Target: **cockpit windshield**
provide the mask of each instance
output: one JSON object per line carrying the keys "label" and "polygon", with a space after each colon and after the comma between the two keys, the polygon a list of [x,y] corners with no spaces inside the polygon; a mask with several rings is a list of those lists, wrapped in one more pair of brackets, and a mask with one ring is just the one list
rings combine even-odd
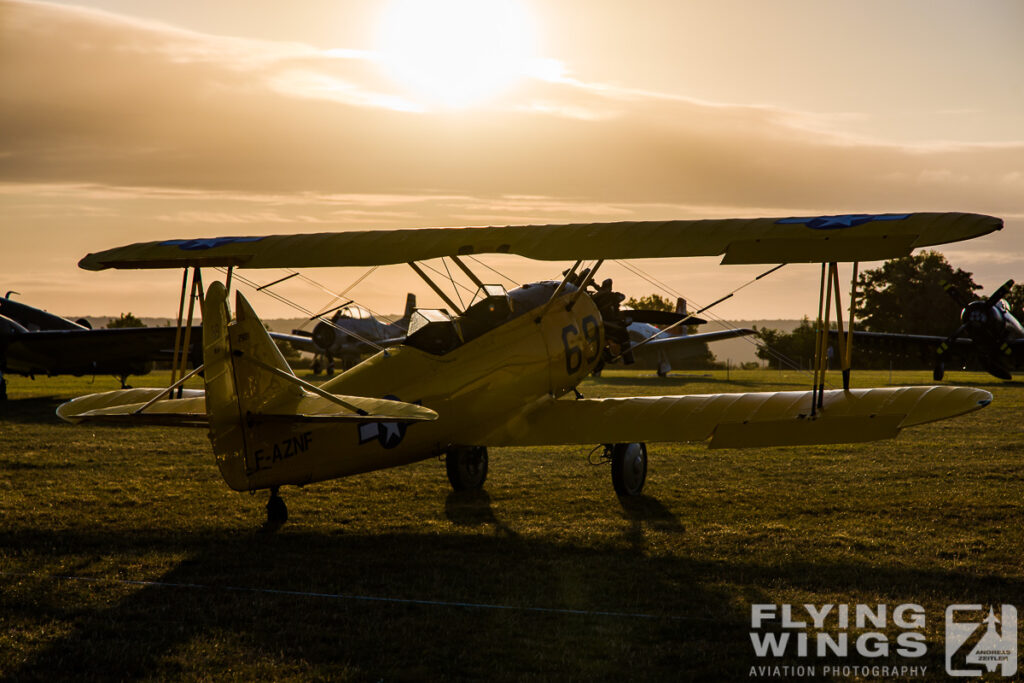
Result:
{"label": "cockpit windshield", "polygon": [[483,285],[478,289],[464,313],[453,319],[447,310],[439,309],[417,309],[410,318],[409,331],[405,344],[436,355],[443,355],[497,327],[513,317],[513,301],[502,285]]}
{"label": "cockpit windshield", "polygon": [[357,305],[349,305],[340,309],[334,316],[335,319],[344,318],[356,320],[365,320],[373,318],[372,314],[365,309]]}

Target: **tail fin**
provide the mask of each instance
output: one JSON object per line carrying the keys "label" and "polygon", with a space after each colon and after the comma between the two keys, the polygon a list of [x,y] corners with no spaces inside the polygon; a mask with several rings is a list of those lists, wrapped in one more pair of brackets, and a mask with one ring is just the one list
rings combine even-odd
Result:
{"label": "tail fin", "polygon": [[[684,298],[678,296],[676,304],[675,313],[682,315],[688,315],[687,302]],[[690,329],[685,324],[676,329],[673,336],[688,336]]]}
{"label": "tail fin", "polygon": [[407,328],[412,315],[416,308],[416,295],[408,292],[403,316],[400,322],[402,326]]}
{"label": "tail fin", "polygon": [[[236,319],[232,323],[227,302],[227,291],[223,284],[214,281],[207,292],[203,310],[203,330],[207,412],[209,420],[210,436],[221,473],[228,485],[235,490],[249,489],[249,475],[259,468],[247,443],[250,433],[245,424],[248,414],[272,411],[274,403],[298,400],[303,390],[273,373],[262,370],[258,365],[265,365],[292,375],[291,369],[245,298],[238,292],[236,300]],[[236,357],[243,353],[259,363],[235,363]]]}
{"label": "tail fin", "polygon": [[303,453],[310,447],[311,423],[411,422],[437,419],[437,413],[423,406],[385,399],[331,394],[296,377],[252,308],[240,292],[236,298],[236,315],[233,322],[227,305],[227,291],[221,283],[213,282],[207,292],[203,310],[203,334],[206,389],[205,396],[210,437],[222,476],[230,487],[240,491],[286,483],[308,482],[311,475],[304,465],[286,455],[278,463],[278,446],[300,439]]}

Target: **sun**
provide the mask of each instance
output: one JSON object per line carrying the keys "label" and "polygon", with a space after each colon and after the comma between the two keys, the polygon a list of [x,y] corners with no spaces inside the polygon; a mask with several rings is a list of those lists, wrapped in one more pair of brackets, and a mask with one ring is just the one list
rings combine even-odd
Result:
{"label": "sun", "polygon": [[382,61],[391,75],[414,93],[424,104],[455,108],[467,107],[484,101],[500,93],[528,74],[534,57],[534,30],[529,14],[523,5],[515,0],[392,0],[382,15],[378,44]]}

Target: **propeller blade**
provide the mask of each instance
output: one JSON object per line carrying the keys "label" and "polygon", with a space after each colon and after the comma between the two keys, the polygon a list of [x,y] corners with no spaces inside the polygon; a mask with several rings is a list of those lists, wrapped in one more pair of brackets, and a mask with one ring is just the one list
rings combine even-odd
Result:
{"label": "propeller blade", "polygon": [[939,345],[936,351],[936,365],[933,374],[936,381],[940,381],[944,372],[944,360],[950,347],[964,330],[968,327],[965,322],[949,337]]}
{"label": "propeller blade", "polygon": [[967,303],[968,303],[958,289],[950,282],[943,280],[941,284],[944,290],[956,303],[956,304],[962,308],[966,307]]}
{"label": "propeller blade", "polygon": [[697,325],[706,323],[707,321],[697,317],[668,311],[636,309],[638,310],[624,310],[623,313],[635,322],[645,323],[655,325],[671,325],[688,318],[687,324]]}
{"label": "propeller blade", "polygon": [[1006,295],[1014,285],[1014,281],[1011,279],[1006,282],[993,293],[988,299],[986,303],[991,306],[994,305]]}

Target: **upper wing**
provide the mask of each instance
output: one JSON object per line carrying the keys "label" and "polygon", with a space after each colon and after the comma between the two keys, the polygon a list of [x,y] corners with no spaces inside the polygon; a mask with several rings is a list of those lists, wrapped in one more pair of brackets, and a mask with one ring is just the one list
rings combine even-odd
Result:
{"label": "upper wing", "polygon": [[774,392],[568,400],[550,400],[516,418],[498,430],[474,440],[473,445],[502,446],[698,441],[710,439],[710,447],[755,447],[862,442],[895,437],[902,428],[961,415],[989,404],[992,394],[979,389],[947,386],[925,386],[825,391],[824,406],[814,417],[810,416],[811,392]]}
{"label": "upper wing", "polygon": [[884,260],[907,255],[915,248],[965,240],[1001,229],[1002,220],[990,216],[962,213],[913,213],[781,218],[690,220],[460,228],[431,228],[161,241],[134,244],[87,255],[78,265],[88,270],[204,266],[236,266],[249,268],[383,265],[418,261],[446,256],[488,253],[512,253],[539,260],[618,259],[723,255],[723,263],[762,263]]}
{"label": "upper wing", "polygon": [[640,349],[647,348],[683,348],[720,340],[744,336],[755,335],[757,331],[747,328],[736,328],[724,330],[680,336],[662,336],[645,343]]}

